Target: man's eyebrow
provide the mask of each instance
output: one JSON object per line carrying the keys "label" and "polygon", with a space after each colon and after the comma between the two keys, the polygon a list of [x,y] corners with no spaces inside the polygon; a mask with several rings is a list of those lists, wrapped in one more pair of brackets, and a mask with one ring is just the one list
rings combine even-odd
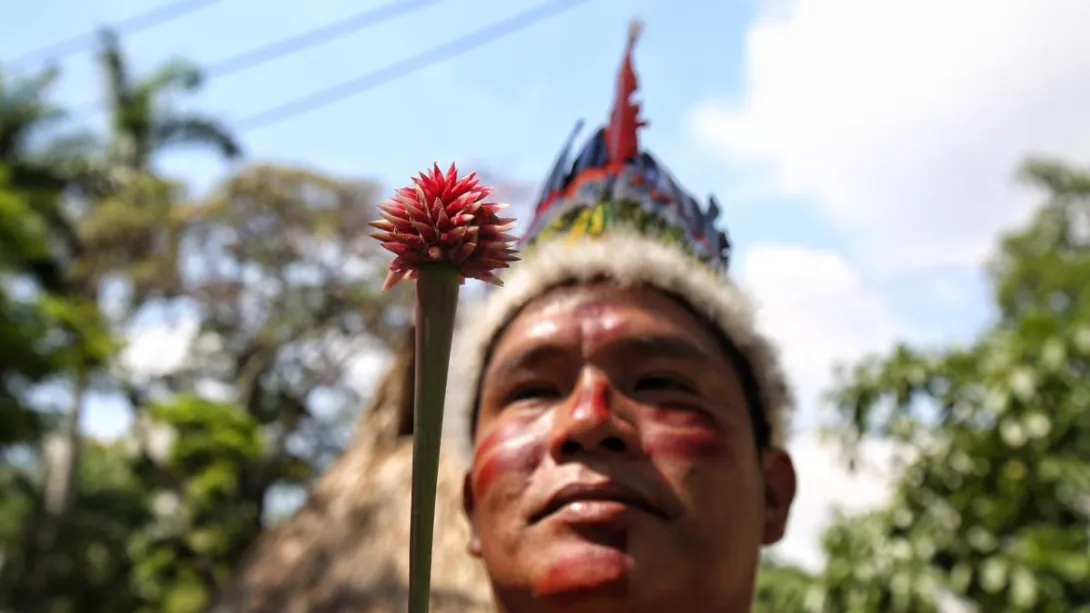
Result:
{"label": "man's eyebrow", "polygon": [[700,345],[678,336],[668,335],[643,335],[645,336],[630,337],[619,340],[613,346],[614,350],[633,355],[644,356],[666,357],[696,361],[707,361],[712,359],[712,354],[706,349]]}
{"label": "man's eyebrow", "polygon": [[505,357],[488,370],[487,374],[493,376],[500,376],[507,375],[521,369],[527,369],[531,370],[546,363],[567,357],[569,353],[568,349],[558,345],[544,344],[546,345],[537,345],[529,349],[517,352]]}
{"label": "man's eyebrow", "polygon": [[[641,358],[654,357],[663,357],[700,362],[712,360],[714,356],[706,349],[698,344],[681,337],[672,335],[644,335],[624,338],[608,344],[608,351]],[[551,362],[571,359],[570,349],[560,345],[542,344],[504,357],[488,370],[486,376],[507,376],[519,370],[532,370]]]}

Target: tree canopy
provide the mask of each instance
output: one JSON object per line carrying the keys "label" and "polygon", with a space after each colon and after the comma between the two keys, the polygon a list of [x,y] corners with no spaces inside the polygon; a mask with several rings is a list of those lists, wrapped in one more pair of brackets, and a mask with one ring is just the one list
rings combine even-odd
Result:
{"label": "tree canopy", "polygon": [[[180,181],[159,174],[152,161],[161,149],[183,144],[209,146],[231,160],[242,154],[234,137],[215,119],[172,111],[170,99],[200,87],[200,70],[184,62],[174,62],[145,77],[134,76],[115,36],[103,34],[99,55],[111,120],[106,135],[64,133],[64,112],[50,102],[56,70],[28,79],[0,75],[0,341],[0,587],[0,610],[194,613],[201,612],[275,514],[274,506],[294,489],[303,488],[343,450],[366,391],[353,378],[354,359],[364,350],[380,352],[404,324],[405,295],[380,295],[378,248],[366,239],[365,223],[374,217],[378,186],[365,180],[346,180],[298,169],[260,165],[245,166],[209,194],[194,197]],[[176,311],[197,321],[187,361],[163,374],[123,360],[128,333],[139,318],[172,316]],[[91,394],[119,399],[134,415],[133,427],[119,440],[99,441],[80,431],[79,424]]]}
{"label": "tree canopy", "polygon": [[1046,198],[1027,226],[1003,236],[989,269],[997,318],[969,346],[934,349],[903,344],[844,371],[834,395],[838,415],[831,430],[853,452],[864,439],[883,436],[903,450],[894,496],[889,506],[858,516],[842,516],[824,535],[825,569],[813,576],[791,568],[774,568],[765,580],[779,579],[766,590],[787,601],[766,600],[769,611],[924,613],[941,609],[943,602],[959,601],[977,611],[1080,613],[1090,611],[1090,416],[1090,291],[1090,172],[1047,160],[1031,160],[1021,172]]}

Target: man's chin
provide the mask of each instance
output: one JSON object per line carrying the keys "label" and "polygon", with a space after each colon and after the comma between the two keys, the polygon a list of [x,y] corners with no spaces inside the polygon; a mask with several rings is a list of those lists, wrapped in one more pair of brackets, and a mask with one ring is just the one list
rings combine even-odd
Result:
{"label": "man's chin", "polygon": [[603,543],[601,539],[592,539],[574,535],[554,543],[543,556],[541,570],[534,586],[534,597],[552,600],[581,600],[587,598],[614,597],[626,594],[633,561],[625,550],[623,542],[618,542],[614,539]]}

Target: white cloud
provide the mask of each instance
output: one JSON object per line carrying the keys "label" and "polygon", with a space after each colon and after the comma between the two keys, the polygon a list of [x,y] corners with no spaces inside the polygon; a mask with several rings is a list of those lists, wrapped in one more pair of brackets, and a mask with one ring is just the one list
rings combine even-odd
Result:
{"label": "white cloud", "polygon": [[798,394],[800,414],[796,422],[798,434],[790,439],[788,445],[799,474],[799,493],[785,540],[775,548],[778,554],[788,560],[816,570],[822,563],[820,538],[832,517],[833,508],[856,511],[880,505],[889,499],[891,477],[888,468],[892,447],[887,442],[867,442],[859,452],[865,471],[850,475],[834,444],[821,441],[813,428],[819,404],[819,395],[829,387],[834,363],[854,361],[869,352],[888,347],[901,328],[882,303],[848,262],[835,253],[782,245],[759,243],[747,249],[741,262],[740,281],[752,292],[759,305],[759,324],[780,346],[787,371]]}
{"label": "white cloud", "polygon": [[795,437],[791,442],[790,448],[798,475],[799,484],[797,496],[790,518],[786,537],[772,550],[781,558],[813,570],[819,569],[825,560],[821,550],[821,537],[837,509],[847,512],[860,512],[885,504],[891,496],[894,473],[891,469],[894,448],[890,442],[868,441],[860,448],[860,469],[853,473],[848,471],[835,443],[822,440],[814,433]]}
{"label": "white cloud", "polygon": [[877,295],[868,289],[857,271],[845,260],[835,253],[783,245],[760,243],[748,248],[741,263],[740,280],[753,294],[758,304],[758,324],[780,347],[787,371],[798,397],[801,412],[797,425],[801,427],[812,425],[820,394],[829,386],[834,365],[853,361],[868,353],[889,347],[901,328]]}
{"label": "white cloud", "polygon": [[346,368],[346,382],[358,393],[363,397],[369,397],[375,393],[386,371],[393,362],[393,353],[385,348],[377,346],[371,346],[354,352],[354,357],[349,358]]}
{"label": "white cloud", "polygon": [[138,377],[155,377],[167,374],[181,367],[189,354],[190,345],[198,333],[199,321],[194,317],[179,317],[167,323],[146,324],[135,328],[128,333],[128,343],[121,357],[122,364]]}
{"label": "white cloud", "polygon": [[1080,129],[1090,115],[1090,38],[1084,34],[1090,19],[1090,3],[1080,0],[886,0],[797,0],[785,8],[779,3],[751,27],[746,44],[747,88],[741,105],[710,104],[693,111],[690,124],[697,138],[733,163],[767,163],[774,190],[808,197],[862,248],[873,265],[894,268],[975,264],[987,253],[997,230],[1023,219],[1032,207],[1029,195],[1013,186],[1012,173],[1025,154],[1046,152],[1075,160],[1090,158],[1090,132]]}

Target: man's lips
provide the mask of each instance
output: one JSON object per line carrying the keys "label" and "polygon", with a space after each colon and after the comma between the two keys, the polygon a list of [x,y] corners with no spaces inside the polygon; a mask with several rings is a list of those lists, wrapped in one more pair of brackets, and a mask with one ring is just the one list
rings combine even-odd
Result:
{"label": "man's lips", "polygon": [[666,513],[633,490],[614,482],[603,482],[599,483],[575,483],[567,485],[556,492],[542,508],[531,517],[531,523],[536,523],[560,511],[569,505],[598,502],[617,503],[633,508],[664,520],[670,519]]}

